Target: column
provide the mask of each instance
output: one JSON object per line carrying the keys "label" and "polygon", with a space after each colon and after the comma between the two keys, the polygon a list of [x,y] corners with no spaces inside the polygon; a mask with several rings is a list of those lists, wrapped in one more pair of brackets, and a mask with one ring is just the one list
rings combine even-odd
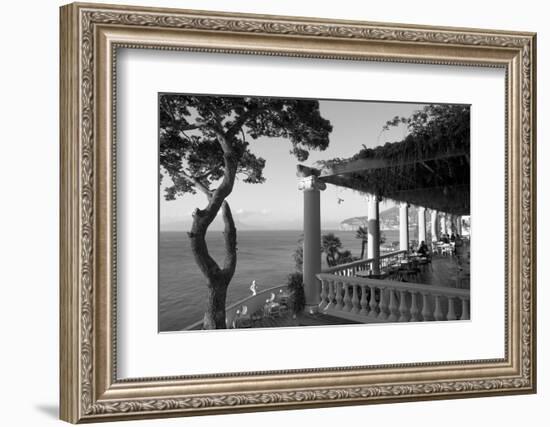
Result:
{"label": "column", "polygon": [[450,219],[449,217],[448,225],[449,235],[455,234],[456,236],[456,217],[454,214],[450,214]]}
{"label": "column", "polygon": [[320,191],[326,189],[326,184],[321,181],[315,176],[303,177],[299,185],[299,189],[304,191],[304,221],[303,226],[304,230],[303,273],[303,282],[305,297],[306,311],[310,312],[314,312],[320,302],[320,296],[321,288],[320,283],[316,276],[321,272],[321,232],[320,209]]}
{"label": "column", "polygon": [[418,237],[419,245],[423,240],[426,244],[426,217],[425,212],[426,214],[426,208],[424,207],[418,207]]}
{"label": "column", "polygon": [[438,213],[436,210],[432,210],[431,213],[431,238],[432,242],[434,242],[438,241],[439,236],[438,235]]}
{"label": "column", "polygon": [[403,202],[400,205],[400,250],[409,250],[409,241],[408,218],[408,204]]}
{"label": "column", "polygon": [[462,217],[461,215],[457,215],[456,220],[456,226],[457,234],[458,236],[462,236]]}
{"label": "column", "polygon": [[445,213],[441,213],[440,216],[440,234],[444,234],[447,232],[446,221],[446,215]]}
{"label": "column", "polygon": [[367,195],[368,207],[368,258],[372,258],[374,260],[372,266],[373,274],[380,274],[380,269],[379,263],[380,255],[380,237],[379,214],[379,200],[377,195]]}

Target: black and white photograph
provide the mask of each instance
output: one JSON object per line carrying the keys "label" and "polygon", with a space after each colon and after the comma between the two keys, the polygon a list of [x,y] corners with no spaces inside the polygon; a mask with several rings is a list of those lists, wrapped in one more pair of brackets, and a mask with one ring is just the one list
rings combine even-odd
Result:
{"label": "black and white photograph", "polygon": [[465,104],[407,103],[361,100],[312,99],[204,94],[158,93],[159,146],[159,290],[159,332],[169,332],[220,329],[302,327],[403,322],[470,321],[470,106]]}

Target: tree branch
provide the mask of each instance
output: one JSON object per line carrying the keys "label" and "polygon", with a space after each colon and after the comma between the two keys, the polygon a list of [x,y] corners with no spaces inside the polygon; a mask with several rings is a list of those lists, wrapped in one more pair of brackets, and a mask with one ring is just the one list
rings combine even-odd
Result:
{"label": "tree branch", "polygon": [[222,204],[222,215],[224,223],[224,232],[225,254],[223,273],[228,284],[233,276],[236,268],[237,260],[237,239],[236,228],[228,202],[225,200]]}
{"label": "tree branch", "polygon": [[181,170],[184,177],[190,181],[202,192],[207,196],[207,197],[209,201],[212,197],[212,191],[205,184],[200,181],[201,177],[195,177],[189,174],[182,168]]}
{"label": "tree branch", "polygon": [[237,134],[238,131],[241,130],[246,121],[256,115],[267,110],[263,108],[255,108],[249,110],[245,113],[238,117],[232,125],[228,129],[226,133],[227,137],[231,138],[232,137]]}

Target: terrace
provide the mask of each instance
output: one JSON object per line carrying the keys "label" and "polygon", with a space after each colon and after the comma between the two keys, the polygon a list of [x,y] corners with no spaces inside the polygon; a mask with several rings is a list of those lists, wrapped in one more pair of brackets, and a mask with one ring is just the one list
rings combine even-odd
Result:
{"label": "terrace", "polygon": [[[401,142],[391,143],[371,149],[366,147],[350,159],[334,159],[315,166],[297,165],[298,187],[303,193],[304,206],[303,283],[305,298],[305,311],[295,318],[288,313],[286,289],[282,286],[248,298],[227,308],[227,327],[256,327],[325,324],[468,320],[470,316],[470,234],[463,231],[463,218],[470,215],[470,158],[469,127],[465,123],[470,109],[459,107],[452,113],[460,117],[451,127],[445,120],[426,127],[426,131],[410,134]],[[328,184],[352,189],[364,194],[368,202],[368,245],[367,258],[323,270],[321,260],[321,226],[320,197]],[[381,200],[392,200],[399,205],[399,250],[380,255],[379,204]],[[417,206],[418,222],[418,242],[425,242],[430,249],[428,253],[418,254],[410,239],[409,212],[410,205]],[[447,241],[450,235],[456,236],[453,242]]]}

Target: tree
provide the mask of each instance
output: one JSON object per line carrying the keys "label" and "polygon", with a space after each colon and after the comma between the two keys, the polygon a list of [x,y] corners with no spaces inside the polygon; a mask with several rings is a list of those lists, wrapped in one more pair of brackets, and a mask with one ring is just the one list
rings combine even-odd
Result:
{"label": "tree", "polygon": [[322,250],[325,254],[327,266],[331,267],[337,265],[339,251],[342,247],[341,241],[334,233],[330,233],[322,236]]}
{"label": "tree", "polygon": [[297,243],[297,246],[292,256],[295,263],[295,267],[297,272],[302,272],[303,270],[303,250],[304,252],[303,243],[303,236],[302,234]]}
{"label": "tree", "polygon": [[365,251],[365,247],[368,241],[368,231],[367,227],[361,226],[356,230],[355,238],[362,240],[361,241],[361,252],[360,259],[364,258]]}
{"label": "tree", "polygon": [[330,267],[354,261],[355,259],[349,250],[341,250],[343,246],[339,237],[338,237],[333,233],[329,233],[322,236],[322,246],[321,250],[325,253],[327,265]]}
{"label": "tree", "polygon": [[[202,325],[207,329],[225,328],[225,306],[227,289],[235,271],[237,260],[237,233],[231,210],[226,198],[231,194],[237,175],[246,183],[261,183],[265,181],[263,174],[266,160],[253,154],[250,149],[249,140],[264,137],[277,137],[290,140],[292,154],[300,161],[306,160],[310,149],[326,150],[332,125],[321,116],[318,101],[251,97],[205,96],[162,94],[159,100],[161,181],[166,174],[172,181],[165,190],[165,198],[170,201],[187,193],[195,194],[198,190],[206,196],[207,202],[206,207],[194,209],[192,225],[188,233],[195,262],[206,279],[209,292],[207,306]],[[210,256],[205,238],[207,230],[220,211],[224,224],[224,236],[225,254],[222,267]]]}

